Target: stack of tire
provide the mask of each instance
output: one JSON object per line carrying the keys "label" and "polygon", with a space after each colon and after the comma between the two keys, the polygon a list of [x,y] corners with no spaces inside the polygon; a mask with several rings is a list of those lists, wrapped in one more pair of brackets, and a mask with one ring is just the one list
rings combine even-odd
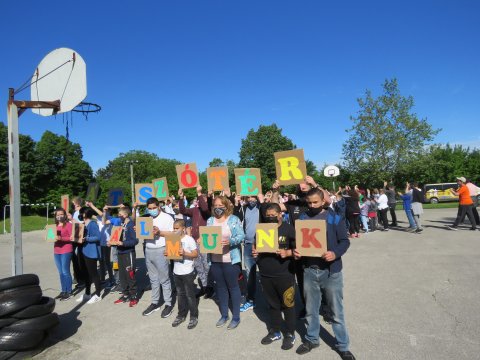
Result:
{"label": "stack of tire", "polygon": [[57,314],[53,312],[55,305],[55,300],[49,297],[43,297],[41,287],[40,289],[38,276],[34,274],[25,274],[7,278],[0,279],[0,360],[16,357],[38,347],[47,338],[49,331],[59,323],[59,318]]}

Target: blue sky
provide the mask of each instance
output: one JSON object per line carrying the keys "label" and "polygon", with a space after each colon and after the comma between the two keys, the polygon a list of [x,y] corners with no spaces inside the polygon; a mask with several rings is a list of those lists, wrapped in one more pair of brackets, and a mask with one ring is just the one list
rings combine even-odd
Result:
{"label": "blue sky", "polygon": [[[480,26],[478,1],[294,1],[205,0],[173,1],[87,1],[74,3],[65,1],[42,1],[40,6],[32,6],[32,1],[1,1],[0,32],[4,38],[0,67],[0,85],[6,102],[9,88],[21,85],[47,53],[58,47],[70,47],[79,52],[87,63],[88,93],[86,101],[99,103],[103,109],[85,121],[81,115],[74,115],[70,138],[82,145],[85,158],[94,170],[103,167],[120,153],[135,149],[151,151],[161,157],[174,158],[184,162],[195,161],[202,170],[214,156],[237,161],[241,141],[249,129],[276,122],[309,159],[320,165],[339,161],[346,131],[351,125],[349,117],[358,111],[356,100],[368,88],[377,96],[385,79],[397,77],[403,95],[413,95],[416,103],[414,111],[442,131],[436,138],[437,143],[453,143],[480,147],[480,74]],[[20,119],[20,131],[38,140],[46,129],[65,135],[61,116],[47,118],[34,115],[28,110]],[[18,99],[30,99],[26,90]],[[329,130],[330,136],[318,134]]]}

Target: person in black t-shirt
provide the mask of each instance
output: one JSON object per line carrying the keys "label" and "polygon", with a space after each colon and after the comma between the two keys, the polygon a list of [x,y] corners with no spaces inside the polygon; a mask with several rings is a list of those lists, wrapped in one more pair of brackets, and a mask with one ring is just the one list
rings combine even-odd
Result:
{"label": "person in black t-shirt", "polygon": [[294,346],[295,338],[296,317],[294,304],[295,292],[295,268],[293,258],[293,249],[295,249],[295,229],[289,224],[283,223],[281,210],[279,204],[273,203],[268,205],[266,212],[265,222],[278,224],[278,234],[279,250],[275,253],[257,253],[255,246],[252,251],[252,255],[256,258],[260,274],[260,278],[265,298],[269,306],[270,317],[271,325],[268,333],[260,342],[265,345],[270,344],[274,341],[279,340],[282,338],[280,330],[282,321],[282,311],[284,315],[287,329],[285,334],[281,348],[284,350],[289,350]]}

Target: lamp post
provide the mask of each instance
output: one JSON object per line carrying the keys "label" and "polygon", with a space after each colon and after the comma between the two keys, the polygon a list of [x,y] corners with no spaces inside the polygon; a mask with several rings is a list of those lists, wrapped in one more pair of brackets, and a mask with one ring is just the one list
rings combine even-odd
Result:
{"label": "lamp post", "polygon": [[134,202],[134,186],[133,169],[133,164],[140,162],[137,160],[127,160],[126,163],[130,165],[131,184],[131,206],[133,206]]}

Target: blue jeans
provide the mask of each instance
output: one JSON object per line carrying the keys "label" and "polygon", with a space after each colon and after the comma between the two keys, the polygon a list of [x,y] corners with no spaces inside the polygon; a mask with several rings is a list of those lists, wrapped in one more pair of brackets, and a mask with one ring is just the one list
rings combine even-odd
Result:
{"label": "blue jeans", "polygon": [[411,209],[405,209],[405,212],[407,216],[409,223],[409,227],[412,228],[416,228],[416,224],[414,219],[413,214]]}
{"label": "blue jeans", "polygon": [[369,231],[368,224],[368,216],[366,215],[360,215],[364,231],[367,232]]}
{"label": "blue jeans", "polygon": [[61,292],[65,292],[70,293],[72,290],[72,278],[70,270],[70,264],[72,256],[72,253],[67,253],[63,254],[54,254],[54,260],[58,271],[60,276]]}
{"label": "blue jeans", "polygon": [[252,252],[253,244],[245,243],[244,246],[244,258],[245,272],[247,279],[247,293],[246,300],[253,302],[255,301],[256,285],[256,259],[252,256]]}
{"label": "blue jeans", "polygon": [[319,344],[320,324],[319,311],[322,300],[322,290],[326,297],[327,303],[332,313],[332,327],[337,342],[336,346],[339,351],[349,351],[349,337],[344,318],[343,297],[343,277],[342,272],[335,273],[331,273],[327,270],[314,269],[309,267],[304,269],[304,292],[306,300],[306,320],[308,324],[305,339],[314,344]]}
{"label": "blue jeans", "polygon": [[238,282],[238,278],[240,274],[241,268],[240,264],[212,262],[210,269],[216,284],[216,290],[218,297],[221,316],[225,318],[228,317],[228,310],[229,300],[231,300],[233,320],[238,321],[240,320],[240,303],[241,297],[240,288]]}

